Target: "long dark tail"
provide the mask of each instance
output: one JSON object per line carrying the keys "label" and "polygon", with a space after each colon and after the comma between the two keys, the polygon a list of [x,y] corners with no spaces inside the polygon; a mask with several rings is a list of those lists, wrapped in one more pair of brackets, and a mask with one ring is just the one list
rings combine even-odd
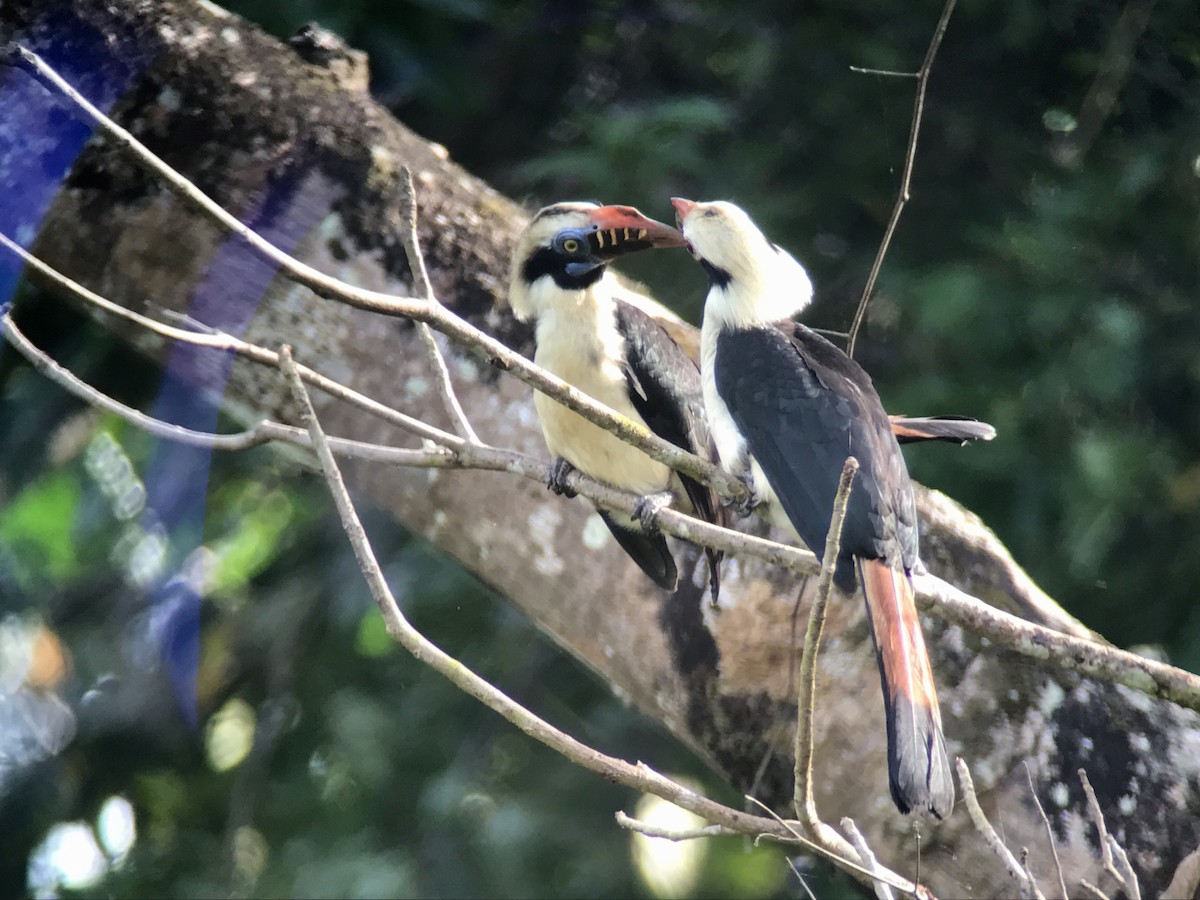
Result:
{"label": "long dark tail", "polygon": [[915,809],[927,809],[941,819],[948,814],[954,802],[954,787],[942,731],[940,713],[932,672],[914,602],[912,584],[906,574],[877,559],[859,559],[859,572],[863,587],[880,670],[886,713],[890,790],[895,803],[903,814]]}
{"label": "long dark tail", "polygon": [[665,537],[660,533],[650,533],[623,525],[612,518],[606,511],[598,510],[601,517],[621,547],[656,585],[666,590],[674,591],[677,585],[678,577],[676,564]]}
{"label": "long dark tail", "polygon": [[890,416],[890,420],[893,433],[900,443],[938,440],[961,444],[977,440],[989,441],[995,437],[995,429],[990,424],[966,417],[954,416],[914,417]]}

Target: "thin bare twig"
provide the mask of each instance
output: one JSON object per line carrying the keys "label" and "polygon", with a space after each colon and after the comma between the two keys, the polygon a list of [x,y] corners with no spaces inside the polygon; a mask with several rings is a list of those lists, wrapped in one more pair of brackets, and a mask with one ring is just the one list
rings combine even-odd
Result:
{"label": "thin bare twig", "polygon": [[920,72],[914,72],[889,70],[866,67],[862,67],[851,65],[848,69],[857,74],[863,74],[902,78],[919,78]]}
{"label": "thin bare twig", "polygon": [[998,857],[1011,877],[1016,881],[1023,896],[1031,895],[1039,900],[1046,900],[1037,885],[1027,873],[1022,865],[1006,846],[988,820],[978,801],[969,768],[960,756],[956,761],[956,765],[965,804],[973,824],[988,846]]}
{"label": "thin bare twig", "polygon": [[1062,161],[1068,165],[1076,165],[1087,152],[1116,106],[1122,88],[1127,80],[1136,52],[1137,44],[1147,26],[1155,0],[1129,0],[1111,31],[1108,44],[1101,59],[1095,76],[1081,105],[1075,130],[1070,134],[1061,152]]}
{"label": "thin bare twig", "polygon": [[817,900],[803,875],[795,864],[794,860],[789,856],[787,859],[787,863],[790,869],[793,873],[804,890],[807,897],[811,900]]}
{"label": "thin bare twig", "polygon": [[853,356],[858,335],[876,282],[902,212],[910,197],[910,191],[919,134],[923,116],[926,90],[934,61],[947,28],[956,0],[947,0],[935,29],[922,64],[916,75],[917,85],[904,168],[898,193],[885,233],[875,257],[849,331],[847,354]]}
{"label": "thin bare twig", "polygon": [[1130,900],[1141,900],[1141,890],[1137,876],[1124,849],[1113,835],[1109,832],[1108,841],[1115,864],[1116,870],[1120,873],[1122,886]]}
{"label": "thin bare twig", "polygon": [[[418,221],[418,206],[411,171],[406,165],[402,170],[402,201],[405,212],[400,233],[414,283],[429,303],[440,306],[429,278],[417,235]],[[419,321],[416,326],[419,337],[425,346],[431,366],[435,372],[444,404],[460,435],[472,443],[481,443],[457,397],[445,359],[428,324]]]}
{"label": "thin bare twig", "polygon": [[[215,350],[233,352],[259,364],[273,368],[279,367],[278,353],[213,329],[199,332],[167,325],[128,309],[84,287],[31,254],[4,234],[0,232],[0,246],[19,258],[41,276],[82,300],[108,313],[134,323],[166,338]],[[318,373],[306,366],[299,366],[299,372],[305,381],[327,393],[426,440],[452,447],[464,443],[458,437],[391,408]]]}
{"label": "thin bare twig", "polygon": [[650,837],[659,838],[675,842],[679,842],[703,838],[734,835],[744,836],[741,832],[735,831],[720,825],[706,825],[698,828],[686,829],[671,829],[653,825],[631,817],[619,809],[615,814],[616,821],[620,827]]}
{"label": "thin bare twig", "polygon": [[859,466],[857,459],[851,455],[844,463],[833,505],[830,527],[824,550],[820,574],[804,637],[797,679],[797,719],[794,753],[794,806],[798,818],[809,834],[815,837],[822,833],[823,826],[817,813],[812,788],[813,735],[816,683],[816,663],[835,568],[840,550],[841,534],[852,485]]}
{"label": "thin bare twig", "polygon": [[1097,900],[1110,900],[1110,897],[1099,888],[1085,879],[1080,879],[1080,886]]}
{"label": "thin bare twig", "polygon": [[[867,870],[874,872],[878,869],[878,862],[868,843],[854,821],[848,817],[844,817],[840,823]],[[890,885],[879,879],[873,886],[878,900],[894,900],[895,895]]]}
{"label": "thin bare twig", "polygon": [[1080,768],[1077,773],[1088,802],[1089,809],[1093,822],[1097,829],[1097,839],[1103,869],[1124,887],[1124,878],[1115,866],[1113,853],[1109,840],[1109,835],[1104,817],[1099,805],[1097,797],[1084,768]]}
{"label": "thin bare twig", "polygon": [[1027,885],[1037,885],[1029,862],[1029,852],[1028,847],[1022,847],[1020,858],[1021,869],[1024,874]]}
{"label": "thin bare twig", "polygon": [[[0,334],[40,373],[89,405],[114,414],[156,437],[189,445],[224,451],[240,451],[274,441],[310,448],[311,440],[306,430],[264,419],[242,432],[223,434],[199,431],[157,419],[131,407],[100,391],[57,363],[27,338],[12,319],[9,313],[0,318]],[[426,468],[455,467],[456,459],[452,450],[436,446],[424,449],[395,448],[331,436],[330,442],[339,455],[387,464]]]}
{"label": "thin bare twig", "polygon": [[90,102],[34,52],[20,45],[9,45],[7,57],[48,89],[61,93],[103,131],[132,153],[134,160],[164,181],[170,190],[195,209],[248,244],[250,248],[278,266],[282,274],[323,298],[335,300],[356,308],[425,323],[592,422],[628,442],[656,460],[711,487],[729,499],[744,499],[746,487],[709,462],[663,439],[539,367],[441,305],[423,299],[403,297],[357,287],[331,277],[285,253],[237,219]]}
{"label": "thin bare twig", "polygon": [[[881,881],[907,893],[914,893],[919,887],[891,870],[881,868],[874,874],[855,860],[856,852],[852,847],[838,836],[837,838],[848,851],[843,857],[800,833],[791,821],[785,820],[763,802],[754,797],[745,795],[746,801],[762,809],[791,836],[792,841],[814,851],[869,884]],[[757,837],[775,839],[773,834],[763,833]]]}
{"label": "thin bare twig", "polygon": [[1070,900],[1065,884],[1065,880],[1060,859],[1055,844],[1053,830],[1050,822],[1037,794],[1032,775],[1031,769],[1027,761],[1023,761],[1031,796],[1041,817],[1046,831],[1048,844],[1052,854],[1063,900]]}

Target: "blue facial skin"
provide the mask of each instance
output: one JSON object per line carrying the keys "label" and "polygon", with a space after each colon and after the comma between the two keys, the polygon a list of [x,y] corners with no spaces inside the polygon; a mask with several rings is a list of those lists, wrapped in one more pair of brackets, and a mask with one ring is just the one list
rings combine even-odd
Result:
{"label": "blue facial skin", "polygon": [[571,259],[563,266],[567,274],[574,277],[583,276],[604,264],[605,260],[594,254],[594,242],[591,237],[597,229],[593,226],[586,228],[563,229],[554,237],[553,246],[556,252]]}

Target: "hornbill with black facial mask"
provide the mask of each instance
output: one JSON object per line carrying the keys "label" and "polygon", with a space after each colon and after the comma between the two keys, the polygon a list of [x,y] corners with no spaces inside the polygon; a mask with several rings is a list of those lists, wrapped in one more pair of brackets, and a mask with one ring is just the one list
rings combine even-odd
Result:
{"label": "hornbill with black facial mask", "polygon": [[[623,285],[609,270],[608,263],[618,255],[657,246],[682,246],[682,236],[674,228],[647,218],[632,207],[563,201],[541,209],[518,241],[512,259],[508,299],[518,319],[535,322],[536,363],[617,412],[685,450],[709,459],[713,455],[704,414],[699,368],[666,331],[672,324],[649,313],[654,302]],[[538,391],[533,397],[548,448],[556,459],[550,488],[565,494],[564,478],[574,467],[603,482],[643,496],[638,516],[630,517],[604,510],[597,511],[621,547],[660,588],[674,591],[678,578],[675,560],[663,534],[648,524],[654,512],[675,497],[682,509],[710,522],[724,522],[725,513],[711,489],[671,469]],[[713,602],[719,593],[720,551],[706,550]]]}

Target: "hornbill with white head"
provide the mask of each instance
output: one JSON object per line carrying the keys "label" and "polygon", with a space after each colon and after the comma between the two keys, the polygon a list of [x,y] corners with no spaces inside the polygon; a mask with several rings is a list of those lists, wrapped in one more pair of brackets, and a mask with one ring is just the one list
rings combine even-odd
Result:
{"label": "hornbill with white head", "polygon": [[818,556],[825,546],[837,483],[846,458],[852,455],[860,462],[843,527],[834,583],[849,594],[862,582],[880,670],[885,706],[891,795],[901,812],[924,808],[943,818],[953,806],[954,792],[932,672],[913,598],[911,572],[918,564],[917,519],[911,481],[892,425],[866,372],[836,346],[792,318],[811,302],[812,286],[806,271],[792,256],[767,239],[742,208],[723,201],[701,203],[674,198],[677,219],[690,251],[710,275],[700,338],[705,409],[722,466],[744,480],[780,525],[790,526]]}

